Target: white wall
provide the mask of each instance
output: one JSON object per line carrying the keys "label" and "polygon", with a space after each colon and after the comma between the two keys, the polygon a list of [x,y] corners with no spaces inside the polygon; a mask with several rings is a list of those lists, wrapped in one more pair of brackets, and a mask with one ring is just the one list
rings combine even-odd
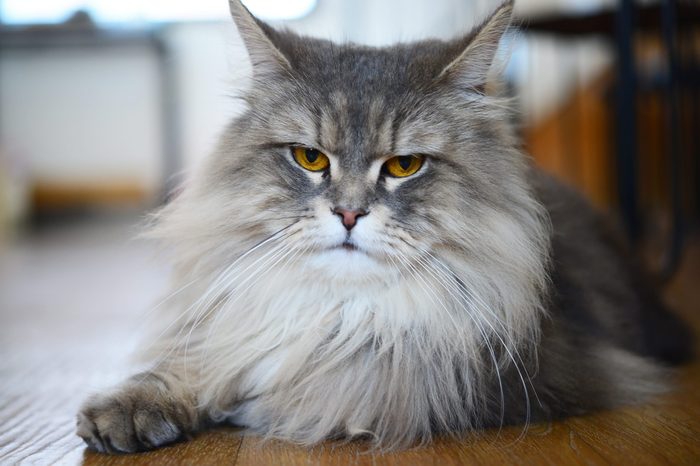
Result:
{"label": "white wall", "polygon": [[497,0],[369,0],[320,0],[316,10],[305,18],[287,23],[290,29],[308,35],[340,41],[349,41],[371,45],[385,45],[401,41],[408,41],[434,37],[446,39],[461,33],[465,33],[498,5]]}
{"label": "white wall", "polygon": [[170,50],[171,61],[168,66],[174,74],[175,88],[173,96],[176,100],[177,117],[176,128],[180,155],[184,164],[182,168],[186,170],[211,151],[222,129],[233,115],[241,109],[241,103],[235,99],[236,89],[243,86],[250,72],[250,66],[235,29],[229,22],[208,22],[204,23],[183,23],[170,25],[162,32]]}
{"label": "white wall", "polygon": [[157,64],[153,52],[146,47],[131,47],[109,48],[35,48],[3,51],[0,57],[0,136],[4,156],[21,162],[28,177],[43,182],[78,185],[123,182],[135,182],[150,188],[158,185],[160,174],[160,115]]}

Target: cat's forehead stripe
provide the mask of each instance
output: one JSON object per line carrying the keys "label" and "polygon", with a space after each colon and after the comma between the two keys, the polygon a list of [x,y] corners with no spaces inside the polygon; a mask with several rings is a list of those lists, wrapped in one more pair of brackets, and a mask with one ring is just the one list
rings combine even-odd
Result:
{"label": "cat's forehead stripe", "polygon": [[317,138],[321,147],[333,153],[342,159],[354,158],[356,162],[367,162],[393,153],[395,146],[395,142],[397,126],[394,120],[394,114],[386,109],[386,103],[383,97],[377,96],[354,105],[350,105],[348,97],[345,93],[338,91],[331,94],[328,100],[328,106],[317,115]]}

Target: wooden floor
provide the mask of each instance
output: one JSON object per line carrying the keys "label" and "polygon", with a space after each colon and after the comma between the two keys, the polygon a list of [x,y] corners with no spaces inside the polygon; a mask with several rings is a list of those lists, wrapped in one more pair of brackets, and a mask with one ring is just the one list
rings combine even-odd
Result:
{"label": "wooden floor", "polygon": [[[327,445],[309,450],[278,442],[262,444],[256,437],[244,436],[236,429],[222,429],[198,435],[195,440],[146,454],[112,457],[88,452],[74,433],[74,414],[85,395],[120,380],[129,370],[127,356],[148,319],[143,317],[163,288],[168,271],[151,260],[148,247],[127,240],[134,231],[125,221],[101,221],[96,224],[59,228],[0,246],[0,463],[118,465],[146,464],[249,465],[355,465],[548,464],[700,464],[700,363],[691,364],[679,371],[677,390],[647,405],[616,410],[533,427],[522,437],[520,428],[511,428],[456,440],[442,439],[427,447],[386,455],[363,452],[363,444]],[[695,243],[667,294],[669,301],[700,331],[700,242]]]}

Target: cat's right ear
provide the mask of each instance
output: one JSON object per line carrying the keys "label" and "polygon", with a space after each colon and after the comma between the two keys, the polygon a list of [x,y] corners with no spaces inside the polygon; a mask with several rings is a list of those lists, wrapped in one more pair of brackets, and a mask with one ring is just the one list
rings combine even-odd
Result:
{"label": "cat's right ear", "polygon": [[483,92],[488,79],[488,75],[498,49],[500,40],[510,25],[513,12],[514,0],[504,0],[496,10],[480,25],[469,34],[456,42],[456,46],[462,51],[440,73],[439,78],[447,78],[462,88]]}
{"label": "cat's right ear", "polygon": [[272,28],[260,20],[254,17],[246,7],[242,4],[240,0],[229,0],[229,5],[231,14],[240,36],[247,50],[253,69],[254,76],[261,76],[283,72],[291,68],[290,63],[282,53],[274,44],[269,34],[272,32]]}

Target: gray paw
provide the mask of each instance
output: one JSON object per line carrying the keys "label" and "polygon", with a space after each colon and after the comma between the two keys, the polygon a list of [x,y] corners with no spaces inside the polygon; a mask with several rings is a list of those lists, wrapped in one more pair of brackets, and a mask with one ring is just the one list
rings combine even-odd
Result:
{"label": "gray paw", "polygon": [[180,386],[176,378],[148,373],[135,376],[111,393],[92,397],[82,406],[77,419],[77,433],[87,444],[89,448],[105,453],[128,453],[152,449],[187,438],[197,427],[197,415],[194,397]]}

